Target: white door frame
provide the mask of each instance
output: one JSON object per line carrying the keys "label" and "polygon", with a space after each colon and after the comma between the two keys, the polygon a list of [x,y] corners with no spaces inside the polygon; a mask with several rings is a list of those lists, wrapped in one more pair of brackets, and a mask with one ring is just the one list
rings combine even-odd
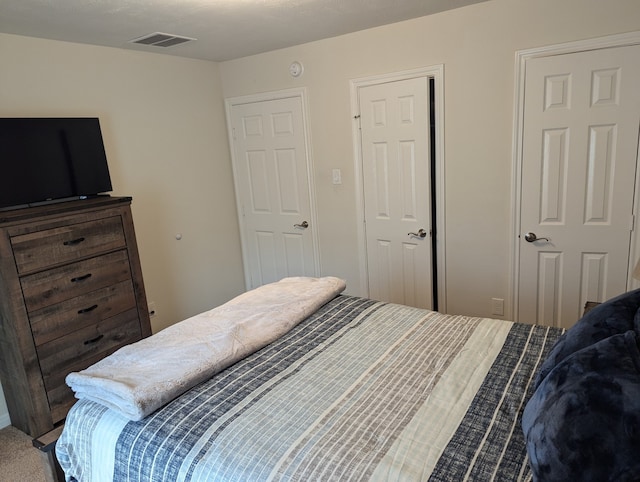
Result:
{"label": "white door frame", "polygon": [[232,125],[232,110],[234,106],[238,105],[297,97],[301,99],[302,114],[304,126],[304,137],[308,176],[307,180],[311,212],[309,221],[313,227],[312,231],[313,241],[313,262],[315,277],[321,273],[319,247],[319,227],[317,214],[313,162],[311,151],[310,133],[308,129],[309,121],[306,88],[303,87],[229,98],[225,98],[226,119],[233,173],[237,215],[239,221],[241,245],[243,260],[245,283],[245,288],[250,290],[250,282],[251,278],[249,268],[247,264],[248,256],[248,251],[244,223],[244,218],[241,207],[242,203],[239,194],[236,166],[237,161],[235,152]]}
{"label": "white door frame", "polygon": [[435,100],[435,116],[436,130],[435,161],[436,177],[435,181],[436,217],[436,243],[437,255],[432,264],[436,267],[437,271],[438,311],[446,313],[446,306],[445,235],[445,208],[444,143],[444,65],[440,65],[366,77],[350,80],[350,89],[352,121],[352,134],[355,165],[357,232],[359,249],[358,256],[361,286],[365,288],[365,296],[369,295],[366,249],[366,239],[364,205],[364,184],[362,164],[361,139],[359,131],[359,121],[358,88],[402,80],[422,77],[435,80],[434,92]]}
{"label": "white door frame", "polygon": [[[640,31],[572,42],[531,49],[516,51],[515,74],[515,81],[512,165],[512,214],[511,231],[513,238],[510,257],[511,270],[511,289],[509,306],[505,313],[507,319],[513,319],[518,310],[519,290],[519,279],[520,243],[518,239],[520,227],[522,156],[523,142],[525,79],[527,61],[536,58],[609,48],[635,45],[640,44]],[[634,225],[631,236],[631,246],[628,271],[627,290],[640,286],[639,282],[631,277],[632,271],[640,252],[640,235]],[[636,173],[634,201],[634,217],[640,210],[640,196],[637,189],[640,184],[640,168]]]}

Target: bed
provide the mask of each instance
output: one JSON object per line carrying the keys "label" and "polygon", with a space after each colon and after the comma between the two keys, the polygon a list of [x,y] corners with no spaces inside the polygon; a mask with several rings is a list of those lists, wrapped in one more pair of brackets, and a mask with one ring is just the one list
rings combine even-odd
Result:
{"label": "bed", "polygon": [[[531,480],[533,476],[522,426],[523,411],[539,382],[539,371],[559,338],[565,338],[560,329],[492,319],[449,315],[337,293],[272,341],[229,365],[137,420],[94,400],[82,398],[70,410],[55,452],[68,480],[91,481],[240,481],[427,480],[438,481]],[[544,399],[536,407],[544,409]]]}

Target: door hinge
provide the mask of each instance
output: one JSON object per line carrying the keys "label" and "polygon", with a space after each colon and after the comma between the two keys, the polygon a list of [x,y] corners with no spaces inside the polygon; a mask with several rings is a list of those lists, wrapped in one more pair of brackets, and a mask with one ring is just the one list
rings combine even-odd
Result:
{"label": "door hinge", "polygon": [[634,231],[635,227],[635,216],[633,213],[630,217],[630,228],[629,226],[630,231]]}
{"label": "door hinge", "polygon": [[235,140],[237,140],[236,133],[236,129],[234,128],[232,128],[232,138]]}

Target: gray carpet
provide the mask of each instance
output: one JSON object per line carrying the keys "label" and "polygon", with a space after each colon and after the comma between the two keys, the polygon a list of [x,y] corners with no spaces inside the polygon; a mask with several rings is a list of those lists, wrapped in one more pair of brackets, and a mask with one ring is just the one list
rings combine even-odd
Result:
{"label": "gray carpet", "polygon": [[40,453],[32,444],[32,438],[26,434],[11,426],[0,429],[0,482],[45,482],[45,478]]}

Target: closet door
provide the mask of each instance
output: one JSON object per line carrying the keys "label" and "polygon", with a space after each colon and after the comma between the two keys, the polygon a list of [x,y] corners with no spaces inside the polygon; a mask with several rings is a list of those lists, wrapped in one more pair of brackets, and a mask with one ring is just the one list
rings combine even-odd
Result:
{"label": "closet door", "polygon": [[557,326],[568,328],[578,320],[587,301],[602,301],[625,291],[627,286],[631,233],[633,229],[633,210],[640,116],[640,46],[627,46],[530,59],[526,65],[521,192],[518,321]]}
{"label": "closet door", "polygon": [[236,196],[238,201],[245,270],[248,290],[289,276],[316,276],[319,271],[315,235],[315,218],[313,214],[311,188],[309,158],[306,139],[302,95],[232,104],[230,111]]}
{"label": "closet door", "polygon": [[369,296],[374,299],[429,309],[433,307],[432,275],[430,150],[429,81],[426,76],[371,85],[359,88],[362,164]]}

